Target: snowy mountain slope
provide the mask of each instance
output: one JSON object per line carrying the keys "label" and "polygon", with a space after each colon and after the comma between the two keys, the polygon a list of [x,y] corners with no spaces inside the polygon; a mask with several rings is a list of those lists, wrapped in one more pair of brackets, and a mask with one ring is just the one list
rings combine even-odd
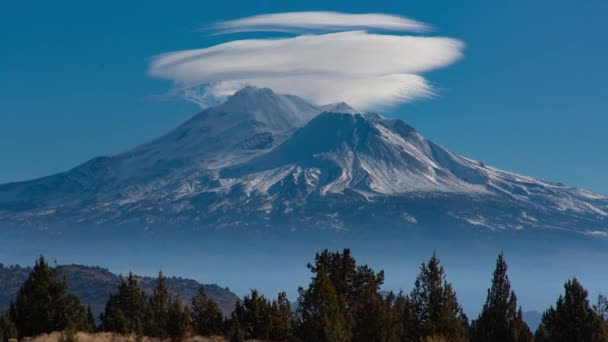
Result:
{"label": "snowy mountain slope", "polygon": [[239,163],[270,149],[280,143],[295,130],[324,110],[295,96],[276,94],[269,89],[246,87],[234,95],[222,105],[205,110],[161,137],[116,156],[95,158],[66,172],[27,182],[14,183],[0,186],[0,210],[24,209],[69,206],[73,203],[108,201],[122,204],[140,199],[174,185],[185,177],[196,175],[203,170]]}
{"label": "snowy mountain slope", "polygon": [[284,225],[294,228],[314,222],[319,227],[349,229],[359,224],[373,224],[374,220],[386,225],[425,225],[434,222],[497,229],[550,228],[574,231],[598,237],[608,236],[608,197],[587,191],[500,170],[452,153],[428,140],[401,120],[388,119],[376,114],[359,114],[345,103],[318,107],[294,96],[277,95],[270,90],[249,87],[240,91],[224,104],[204,111],[166,135],[118,156],[95,159],[65,173],[27,182],[0,186],[0,221],[39,222],[50,220],[119,224],[139,222],[146,224],[195,224],[226,227],[258,223],[277,227]]}
{"label": "snowy mountain slope", "polygon": [[233,95],[228,101],[219,106],[205,110],[170,132],[161,137],[116,157],[121,162],[124,175],[131,175],[128,171],[135,169],[157,172],[160,163],[164,169],[198,168],[211,168],[237,163],[272,147],[284,140],[290,133],[303,125],[323,110],[295,96],[276,94],[269,89],[246,87]]}
{"label": "snowy mountain slope", "polygon": [[[569,187],[499,170],[457,155],[427,140],[411,127],[398,120],[385,119],[377,115],[323,113],[297,132],[287,141],[270,152],[245,163],[224,170],[219,177],[225,185],[216,191],[227,193],[239,186],[247,197],[265,198],[269,202],[266,207],[271,208],[286,202],[306,203],[308,199],[333,194],[364,202],[384,201],[405,202],[407,207],[413,201],[421,202],[429,199],[460,198],[464,201],[469,200],[491,207],[490,202],[500,207],[512,222],[496,224],[498,213],[475,213],[455,210],[454,216],[470,224],[495,228],[509,227],[518,228],[524,225],[545,226],[555,228],[574,229],[571,225],[577,222],[586,222],[585,233],[592,226],[604,231],[608,223],[608,198],[585,190]],[[447,213],[451,208],[443,208]]]}

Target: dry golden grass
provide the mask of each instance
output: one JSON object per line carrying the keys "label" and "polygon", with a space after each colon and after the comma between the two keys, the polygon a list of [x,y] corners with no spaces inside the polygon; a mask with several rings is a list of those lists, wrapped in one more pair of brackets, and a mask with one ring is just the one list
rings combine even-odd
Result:
{"label": "dry golden grass", "polygon": [[[156,338],[142,337],[134,335],[119,335],[105,332],[103,333],[95,333],[93,334],[80,332],[75,335],[78,342],[154,342],[160,342],[171,341],[170,339],[166,340]],[[25,341],[38,342],[63,342],[65,339],[61,332],[54,332],[53,333],[41,335],[31,338],[24,339]],[[197,336],[193,336],[185,339],[184,342],[224,342],[228,340],[224,337],[209,337],[209,338]]]}

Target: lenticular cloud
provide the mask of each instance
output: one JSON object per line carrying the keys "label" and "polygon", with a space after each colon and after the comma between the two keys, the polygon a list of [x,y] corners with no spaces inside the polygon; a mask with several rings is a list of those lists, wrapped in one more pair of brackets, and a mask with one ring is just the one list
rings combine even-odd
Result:
{"label": "lenticular cloud", "polygon": [[430,26],[421,22],[399,16],[383,14],[349,14],[334,12],[319,12],[294,12],[267,14],[226,21],[211,25],[209,29],[222,33],[273,31],[288,32],[331,32],[361,29],[370,30],[380,30],[406,32],[425,32],[431,30]]}
{"label": "lenticular cloud", "polygon": [[[434,94],[433,89],[421,74],[425,72],[452,64],[462,56],[463,42],[450,38],[371,33],[364,31],[345,31],[277,39],[251,39],[230,41],[222,44],[200,49],[171,52],[151,58],[149,76],[173,80],[172,92],[181,95],[203,107],[216,103],[246,85],[271,88],[277,92],[298,95],[318,104],[345,101],[359,109],[368,109],[405,102]],[[262,27],[275,29],[286,26],[286,19],[278,14],[253,20],[249,18],[216,24],[219,30],[252,31]],[[301,21],[293,21],[292,26],[299,27],[323,28],[329,26],[327,16],[314,20],[310,13],[329,13],[325,12],[306,12]],[[399,22],[393,15],[383,22],[373,15],[371,19],[360,19],[359,27],[389,28],[397,29]],[[339,14],[341,19],[330,27],[357,27],[357,15]],[[426,26],[407,21],[403,17],[402,30],[412,30]]]}

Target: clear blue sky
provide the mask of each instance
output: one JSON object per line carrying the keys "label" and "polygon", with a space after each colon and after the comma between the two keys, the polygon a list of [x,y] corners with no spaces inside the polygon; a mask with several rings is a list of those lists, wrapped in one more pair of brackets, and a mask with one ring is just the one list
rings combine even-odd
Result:
{"label": "clear blue sky", "polygon": [[608,4],[605,0],[569,1],[550,0],[468,1],[276,1],[223,0],[219,1],[181,1],[177,4],[164,1],[131,2],[127,1],[84,2],[80,1],[15,1],[2,5],[0,17],[0,183],[34,178],[65,170],[98,155],[112,155],[165,132],[198,111],[194,105],[176,100],[160,101],[153,96],[167,92],[168,82],[149,79],[145,74],[149,57],[162,52],[204,47],[233,38],[229,36],[207,36],[196,30],[212,22],[264,13],[307,10],[327,10],[360,13],[379,12],[401,15],[432,24],[437,30],[432,34],[459,38],[467,44],[464,59],[453,65],[426,75],[441,92],[438,97],[394,108],[387,114],[404,119],[429,138],[453,151],[495,166],[608,194],[608,86],[608,43]]}

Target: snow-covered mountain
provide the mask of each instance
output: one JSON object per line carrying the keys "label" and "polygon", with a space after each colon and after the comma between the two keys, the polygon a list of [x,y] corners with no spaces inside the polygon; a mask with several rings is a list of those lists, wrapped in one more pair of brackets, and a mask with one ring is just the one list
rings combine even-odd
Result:
{"label": "snow-covered mountain", "polygon": [[54,221],[106,224],[177,224],[225,227],[261,224],[279,229],[311,229],[311,223],[320,228],[345,229],[374,224],[424,226],[438,222],[491,229],[523,229],[550,228],[574,231],[598,237],[608,237],[608,197],[588,191],[500,170],[457,155],[428,140],[401,120],[385,118],[377,114],[359,114],[345,103],[317,106],[295,96],[274,94],[271,90],[247,87],[233,95],[225,104],[204,111],[165,135],[120,155],[96,158],[66,172],[27,182],[0,185],[0,221],[37,224]]}

